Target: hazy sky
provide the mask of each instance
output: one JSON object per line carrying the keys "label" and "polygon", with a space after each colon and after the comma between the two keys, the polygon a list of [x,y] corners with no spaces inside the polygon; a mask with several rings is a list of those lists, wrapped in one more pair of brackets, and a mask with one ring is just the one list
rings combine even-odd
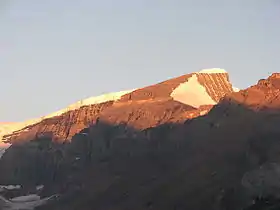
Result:
{"label": "hazy sky", "polygon": [[0,110],[0,121],[18,121],[43,115],[64,107],[71,103],[83,98],[109,92],[140,87],[204,68],[220,67],[227,70],[234,85],[241,88],[254,84],[258,79],[267,77],[271,72],[280,71],[280,0],[274,0],[95,0],[0,0],[0,95],[1,99]]}

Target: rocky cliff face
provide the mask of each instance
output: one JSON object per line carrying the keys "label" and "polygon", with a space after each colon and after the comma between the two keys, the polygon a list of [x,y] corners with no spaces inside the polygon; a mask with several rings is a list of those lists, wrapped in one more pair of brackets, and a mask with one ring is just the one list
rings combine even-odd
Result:
{"label": "rocky cliff face", "polygon": [[222,98],[227,94],[229,94],[233,92],[233,88],[229,80],[229,75],[226,73],[213,73],[209,74],[203,73],[199,73],[197,77],[200,84],[205,87],[206,90],[209,95],[217,104],[220,100]]}

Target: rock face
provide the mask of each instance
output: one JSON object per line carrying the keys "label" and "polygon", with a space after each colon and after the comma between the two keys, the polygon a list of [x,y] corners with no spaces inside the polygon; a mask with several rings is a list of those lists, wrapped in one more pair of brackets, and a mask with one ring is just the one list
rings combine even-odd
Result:
{"label": "rock face", "polygon": [[61,141],[70,140],[74,135],[90,125],[98,118],[109,123],[124,123],[136,129],[145,129],[169,122],[181,122],[185,120],[208,112],[211,106],[206,106],[216,104],[221,98],[234,91],[230,83],[228,75],[225,71],[217,69],[208,69],[210,70],[185,75],[150,86],[132,91],[124,91],[113,94],[113,93],[97,97],[90,98],[71,105],[67,108],[43,117],[41,121],[37,120],[30,121],[31,123],[21,129],[5,135],[3,138],[4,141],[12,143],[33,139],[39,135],[51,134],[54,140]]}

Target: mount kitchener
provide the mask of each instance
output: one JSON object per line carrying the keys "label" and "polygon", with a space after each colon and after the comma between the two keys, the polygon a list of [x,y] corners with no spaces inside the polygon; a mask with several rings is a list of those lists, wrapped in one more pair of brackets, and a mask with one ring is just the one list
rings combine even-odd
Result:
{"label": "mount kitchener", "polygon": [[[147,87],[107,94],[82,100],[63,109],[39,118],[15,123],[0,123],[0,157],[0,209],[78,210],[142,210],[146,209],[165,210],[227,210],[280,209],[280,129],[280,74],[276,73],[243,90],[233,87],[228,74],[224,69],[206,69],[167,80]],[[27,201],[28,196],[35,198]]]}

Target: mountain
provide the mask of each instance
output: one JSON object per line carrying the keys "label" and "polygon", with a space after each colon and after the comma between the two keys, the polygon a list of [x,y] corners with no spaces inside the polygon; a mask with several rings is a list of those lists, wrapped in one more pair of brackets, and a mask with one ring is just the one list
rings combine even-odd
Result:
{"label": "mountain", "polygon": [[278,209],[280,202],[280,184],[279,180],[280,162],[279,126],[280,122],[280,74],[276,73],[265,79],[260,80],[254,85],[246,89],[235,92],[230,83],[228,74],[220,69],[211,69],[178,77],[150,86],[127,92],[116,99],[90,104],[65,112],[58,116],[48,118],[5,136],[5,140],[13,143],[0,160],[0,184],[22,184],[28,192],[37,185],[42,183],[45,187],[41,197],[46,197],[57,193],[61,195],[58,201],[50,203],[38,209],[71,210],[77,209],[86,210],[94,209],[111,210],[135,209],[140,210],[148,209],[175,210],[191,209],[196,210],[222,210]]}
{"label": "mountain", "polygon": [[[221,69],[206,69],[199,72],[185,75],[175,78],[150,86],[133,90],[107,94],[82,100],[69,106],[66,108],[38,119],[34,119],[21,123],[17,123],[11,126],[4,124],[0,127],[0,131],[4,129],[3,134],[3,140],[11,142],[33,139],[35,136],[50,132],[54,139],[59,141],[72,139],[74,134],[89,126],[98,118],[105,120],[111,123],[118,123],[123,122],[138,129],[143,129],[165,123],[169,121],[179,121],[185,118],[191,118],[191,116],[182,116],[183,111],[185,115],[197,115],[197,112],[202,113],[206,113],[209,108],[205,105],[215,105],[225,95],[234,91],[229,81],[229,77],[226,71]],[[174,112],[178,113],[174,119],[170,119]],[[149,113],[152,109],[156,110],[151,113]],[[192,114],[187,112],[193,110]]]}
{"label": "mountain", "polygon": [[280,158],[279,153],[280,148],[279,137],[280,114],[279,105],[280,74],[272,74],[269,78],[262,80],[249,88],[228,94],[205,115],[179,122],[169,122],[142,130],[124,125],[116,125],[101,121],[92,125],[74,137],[65,149],[65,160],[78,159],[73,166],[76,170],[66,169],[69,163],[64,162],[60,167],[60,171],[57,180],[65,180],[65,174],[71,174],[75,177],[68,181],[76,187],[60,186],[65,195],[58,203],[51,204],[41,209],[81,209],[85,210],[94,209],[185,209],[212,210],[261,209],[266,210],[279,207],[279,192],[280,188],[279,179]]}

